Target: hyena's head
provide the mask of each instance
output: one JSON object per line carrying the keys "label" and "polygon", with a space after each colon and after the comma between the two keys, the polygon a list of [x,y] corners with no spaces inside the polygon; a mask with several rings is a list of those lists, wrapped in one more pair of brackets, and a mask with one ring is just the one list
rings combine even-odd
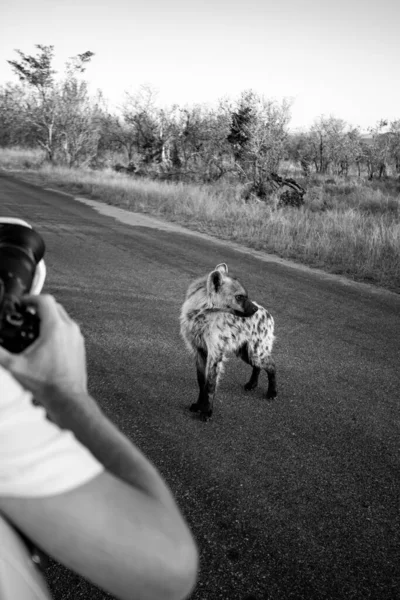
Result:
{"label": "hyena's head", "polygon": [[207,293],[209,305],[214,308],[219,308],[231,312],[237,316],[244,317],[251,317],[259,308],[249,300],[247,291],[241,283],[235,278],[228,276],[228,268],[225,263],[221,263],[210,273],[207,279]]}

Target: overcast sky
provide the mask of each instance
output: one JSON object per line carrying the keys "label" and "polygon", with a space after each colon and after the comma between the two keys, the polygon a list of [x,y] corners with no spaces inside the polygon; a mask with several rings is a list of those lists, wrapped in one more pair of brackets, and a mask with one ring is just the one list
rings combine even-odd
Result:
{"label": "overcast sky", "polygon": [[241,91],[250,88],[268,98],[293,98],[291,128],[307,127],[320,115],[333,115],[364,129],[375,124],[380,118],[400,119],[400,0],[272,0],[55,0],[14,0],[6,3],[0,0],[0,84],[17,79],[6,61],[16,59],[15,48],[29,54],[36,53],[34,44],[55,45],[55,65],[61,72],[68,57],[90,50],[96,54],[85,74],[93,90],[100,88],[112,106],[123,103],[124,91],[134,92],[144,82],[158,89],[160,105],[207,103],[214,104],[221,96],[235,98]]}

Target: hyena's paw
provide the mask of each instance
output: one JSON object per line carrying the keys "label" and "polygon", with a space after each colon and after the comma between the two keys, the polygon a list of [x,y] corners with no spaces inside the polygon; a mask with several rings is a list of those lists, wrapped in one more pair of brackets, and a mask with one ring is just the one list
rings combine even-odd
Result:
{"label": "hyena's paw", "polygon": [[268,389],[266,394],[266,398],[269,399],[273,399],[277,397],[277,389],[275,388],[271,389]]}
{"label": "hyena's paw", "polygon": [[196,402],[191,405],[189,409],[191,412],[200,412],[200,420],[204,421],[208,421],[211,418],[212,414],[212,409],[210,408],[205,408],[201,406],[198,402]]}
{"label": "hyena's paw", "polygon": [[250,379],[244,386],[244,390],[247,391],[251,391],[255,389],[257,387],[258,383],[253,381]]}
{"label": "hyena's paw", "polygon": [[200,420],[204,422],[206,422],[210,420],[212,415],[212,409],[210,409],[206,411],[201,411],[200,416]]}

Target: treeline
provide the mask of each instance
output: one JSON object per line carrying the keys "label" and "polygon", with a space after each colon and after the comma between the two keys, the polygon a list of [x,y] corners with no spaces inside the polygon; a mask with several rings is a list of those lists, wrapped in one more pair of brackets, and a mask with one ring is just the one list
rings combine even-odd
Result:
{"label": "treeline", "polygon": [[300,164],[305,175],[309,174],[312,170],[318,173],[330,173],[338,175],[348,175],[352,166],[356,171],[359,177],[365,171],[369,179],[376,177],[380,178],[387,176],[389,168],[393,173],[400,174],[400,120],[389,122],[382,119],[377,125],[369,130],[369,134],[361,135],[360,130],[355,127],[348,126],[345,121],[334,117],[320,117],[313,125],[308,132],[290,136],[288,142],[288,154],[291,159]]}
{"label": "treeline", "polygon": [[[8,83],[0,87],[0,146],[42,147],[48,161],[73,167],[86,166],[97,168],[109,166],[135,174],[174,180],[210,182],[226,177],[247,183],[260,196],[272,173],[277,173],[282,160],[290,160],[300,166],[305,177],[314,172],[347,176],[351,171],[372,178],[386,176],[389,172],[400,173],[400,120],[389,123],[383,120],[363,136],[359,130],[334,117],[320,117],[306,133],[294,134],[289,133],[290,103],[268,100],[253,91],[244,91],[237,100],[222,99],[216,108],[197,105],[190,107],[172,106],[163,110],[156,105],[156,93],[149,87],[144,86],[135,94],[127,95],[119,114],[110,113],[100,93],[91,98],[83,75],[94,54],[88,51],[70,59],[61,78],[56,79],[53,67],[54,46],[37,45],[37,55],[27,55],[18,50],[18,59],[8,61],[21,83]],[[116,155],[121,157],[116,165]]]}

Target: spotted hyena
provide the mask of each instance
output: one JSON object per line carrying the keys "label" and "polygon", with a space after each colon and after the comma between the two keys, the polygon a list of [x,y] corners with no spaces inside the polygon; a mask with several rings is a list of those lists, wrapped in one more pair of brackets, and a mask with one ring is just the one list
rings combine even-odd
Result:
{"label": "spotted hyena", "polygon": [[250,379],[245,386],[245,390],[253,390],[257,385],[261,369],[265,369],[268,375],[268,383],[267,398],[274,398],[277,394],[275,365],[271,355],[274,339],[274,320],[271,314],[262,306],[250,300],[246,290],[237,278],[229,276],[227,264],[223,263],[216,266],[214,270],[206,276],[195,281],[189,287],[180,314],[181,334],[189,351],[196,357],[197,377],[199,388],[199,396],[197,401],[191,405],[190,410],[201,414],[205,421],[212,415],[213,404],[217,386],[223,365],[230,353],[234,353],[253,368]]}

